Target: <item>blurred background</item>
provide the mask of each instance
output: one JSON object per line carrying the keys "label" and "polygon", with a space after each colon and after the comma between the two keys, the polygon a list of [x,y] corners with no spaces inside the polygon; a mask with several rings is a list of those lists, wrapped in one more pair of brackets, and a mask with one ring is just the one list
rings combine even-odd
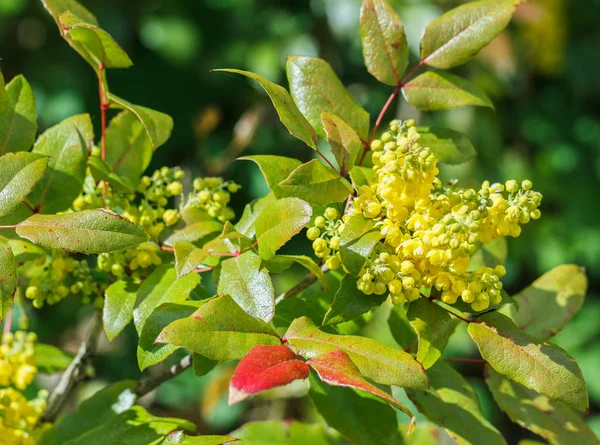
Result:
{"label": "blurred background", "polygon": [[[491,96],[497,110],[467,108],[435,113],[420,113],[401,100],[392,107],[388,117],[416,118],[421,125],[443,125],[469,134],[479,152],[476,161],[442,170],[443,177],[498,181],[532,179],[535,189],[543,192],[542,218],[528,225],[519,239],[510,239],[505,289],[515,294],[541,274],[562,263],[578,263],[586,268],[591,282],[585,306],[572,324],[554,340],[577,358],[586,377],[593,405],[589,422],[600,435],[600,272],[600,71],[600,27],[600,0],[533,0],[520,6],[509,27],[471,62],[456,71],[474,81]],[[136,103],[168,113],[175,119],[173,137],[157,151],[152,167],[181,165],[192,175],[220,175],[244,185],[233,201],[238,215],[246,202],[268,193],[263,178],[253,163],[233,161],[242,154],[278,154],[309,160],[314,152],[292,137],[280,123],[266,96],[242,78],[208,70],[228,66],[253,71],[285,86],[286,55],[320,56],[328,60],[344,83],[374,119],[391,92],[391,87],[376,83],[363,66],[358,21],[360,0],[81,0],[135,61],[132,69],[108,71],[111,91]],[[97,127],[99,122],[97,80],[88,65],[65,42],[38,0],[0,0],[0,62],[6,81],[22,72],[35,89],[40,131],[75,113],[89,112]],[[307,398],[288,403],[275,392],[249,403],[226,407],[228,379],[233,365],[223,364],[202,379],[189,372],[162,386],[150,402],[155,413],[190,418],[204,432],[225,433],[252,419],[315,418]],[[74,349],[85,331],[87,311],[75,302],[66,302],[31,314],[33,327],[43,341]],[[131,329],[110,345],[103,345],[96,378],[80,394],[111,380],[140,377],[135,360],[135,333]],[[461,2],[456,0],[390,0],[405,24],[412,59],[417,60],[419,36],[427,23]],[[481,379],[480,368],[466,367],[486,412],[512,443],[529,435],[497,410]],[[462,332],[452,341],[446,354],[464,357],[475,355],[474,347]],[[304,272],[293,270],[275,282],[283,290]],[[301,241],[294,249],[305,248]]]}

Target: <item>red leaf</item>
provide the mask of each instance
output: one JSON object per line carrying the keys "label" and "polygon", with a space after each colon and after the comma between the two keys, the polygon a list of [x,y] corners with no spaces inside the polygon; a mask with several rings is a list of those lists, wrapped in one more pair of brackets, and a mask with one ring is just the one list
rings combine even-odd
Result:
{"label": "red leaf", "polygon": [[259,345],[253,348],[239,363],[230,382],[229,395],[229,405],[234,404],[250,396],[265,390],[286,385],[297,379],[306,379],[309,374],[309,368],[303,361],[299,360],[296,354],[284,345],[272,346]]}
{"label": "red leaf", "polygon": [[412,419],[408,431],[410,435],[414,426],[415,418],[414,414],[405,406],[399,402],[390,395],[368,382],[361,374],[357,367],[346,353],[338,349],[318,356],[306,362],[309,365],[316,371],[322,381],[330,385],[348,387],[366,391],[380,398],[405,413]]}

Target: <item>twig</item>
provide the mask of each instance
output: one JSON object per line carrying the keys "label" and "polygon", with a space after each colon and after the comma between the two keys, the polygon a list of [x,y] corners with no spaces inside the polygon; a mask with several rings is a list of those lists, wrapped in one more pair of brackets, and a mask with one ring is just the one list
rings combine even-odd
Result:
{"label": "twig", "polygon": [[[292,297],[296,295],[304,290],[312,284],[317,281],[317,277],[313,274],[309,272],[304,279],[294,286],[287,291],[278,296],[275,301],[275,304],[278,304],[285,299]],[[320,268],[325,274],[330,270],[324,265]]]}
{"label": "twig", "polygon": [[85,339],[81,344],[75,357],[69,366],[63,374],[58,384],[49,399],[48,404],[41,417],[39,422],[52,422],[56,417],[63,407],[68,398],[77,385],[86,379],[85,369],[90,362],[95,356],[99,339],[103,329],[102,318],[102,311],[97,309],[94,314],[91,324]]}
{"label": "twig", "polygon": [[181,359],[179,362],[173,365],[163,373],[142,382],[136,387],[135,392],[138,398],[142,397],[155,389],[163,383],[177,376],[192,366],[193,362],[191,354]]}

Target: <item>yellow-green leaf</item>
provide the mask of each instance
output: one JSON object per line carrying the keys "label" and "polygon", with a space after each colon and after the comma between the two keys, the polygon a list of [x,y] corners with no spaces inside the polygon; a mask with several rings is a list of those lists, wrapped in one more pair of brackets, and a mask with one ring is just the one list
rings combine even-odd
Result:
{"label": "yellow-green leaf", "polygon": [[0,71],[0,113],[0,155],[10,152],[27,151],[33,144],[37,130],[36,113],[36,103],[32,88],[22,75],[17,76],[10,81],[4,90],[4,79]]}
{"label": "yellow-green leaf", "polygon": [[453,165],[461,164],[470,160],[476,156],[476,151],[471,141],[467,135],[450,129],[437,127],[420,127],[419,132],[421,136],[418,143],[425,147],[429,147],[434,154],[438,163]]}
{"label": "yellow-green leaf", "polygon": [[331,147],[332,152],[341,170],[339,175],[343,176],[352,170],[356,162],[359,153],[363,147],[360,137],[353,128],[348,125],[343,119],[331,113],[324,111],[321,115],[321,120],[325,131],[327,135],[327,139]]}
{"label": "yellow-green leaf", "polygon": [[19,152],[17,153],[9,153],[0,157],[0,216],[4,216],[13,212],[18,206],[24,200],[35,185],[43,176],[46,170],[48,163],[48,157],[40,154],[25,152]]}
{"label": "yellow-green leaf", "polygon": [[104,329],[109,340],[112,341],[131,321],[133,317],[133,312],[139,287],[129,276],[116,281],[106,288],[104,296],[103,317],[103,321]]}
{"label": "yellow-green leaf", "polygon": [[200,265],[209,255],[209,253],[203,249],[197,247],[192,243],[185,241],[182,241],[174,243],[174,249],[176,265],[177,276],[181,277],[190,273]]}
{"label": "yellow-green leaf", "polygon": [[17,284],[16,265],[13,253],[6,239],[0,237],[0,320],[3,320],[11,306],[16,288]]}

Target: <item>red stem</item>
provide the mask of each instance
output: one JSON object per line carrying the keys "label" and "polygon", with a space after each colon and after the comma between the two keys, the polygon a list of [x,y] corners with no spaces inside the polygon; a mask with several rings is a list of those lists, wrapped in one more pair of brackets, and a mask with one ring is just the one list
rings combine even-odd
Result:
{"label": "red stem", "polygon": [[[103,81],[104,64],[100,62],[98,69],[98,74],[99,94],[100,100],[101,122],[101,158],[104,162],[106,159],[106,113],[107,105],[104,88]],[[105,203],[106,208],[106,201],[108,190],[108,185],[105,180],[103,183],[103,196]]]}
{"label": "red stem", "polygon": [[4,327],[3,331],[4,335],[10,333],[12,325],[12,308],[10,308],[8,312],[4,321]]}
{"label": "red stem", "polygon": [[211,256],[218,257],[235,257],[240,255],[240,253],[241,252],[237,251],[233,253],[210,253]]}
{"label": "red stem", "polygon": [[316,151],[329,166],[333,169],[337,171],[333,164],[317,149]]}
{"label": "red stem", "polygon": [[19,225],[2,225],[4,226],[0,226],[0,229],[14,229]]}
{"label": "red stem", "polygon": [[197,273],[200,273],[210,271],[214,269],[214,267],[205,267],[203,268],[195,269],[191,272]]}
{"label": "red stem", "polygon": [[161,246],[161,250],[165,251],[174,252],[175,249],[171,247],[163,246]]}

